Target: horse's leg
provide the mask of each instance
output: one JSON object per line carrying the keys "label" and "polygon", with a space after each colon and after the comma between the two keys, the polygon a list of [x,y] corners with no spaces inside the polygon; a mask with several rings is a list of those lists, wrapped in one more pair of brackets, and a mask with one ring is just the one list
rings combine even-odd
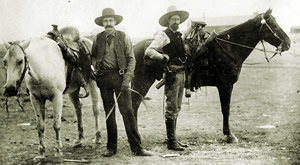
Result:
{"label": "horse's leg", "polygon": [[41,154],[33,159],[36,161],[40,161],[44,159],[45,159],[45,153],[46,147],[44,143],[44,139],[45,125],[45,100],[38,98],[37,98],[31,94],[30,97],[31,101],[35,114],[37,122],[37,127],[39,139],[39,154]]}
{"label": "horse's leg", "polygon": [[99,124],[101,122],[99,121],[100,115],[100,111],[98,101],[99,97],[98,90],[99,92],[97,85],[95,81],[91,80],[88,84],[89,92],[90,90],[92,104],[93,108],[93,112],[95,119],[96,136],[95,141],[96,144],[101,144],[101,136]]}
{"label": "horse's leg", "polygon": [[223,134],[227,136],[227,142],[230,143],[238,143],[238,139],[236,137],[233,133],[231,133],[229,126],[230,105],[231,97],[233,86],[233,84],[222,84],[224,85],[217,86],[219,93],[220,100],[221,104],[221,108],[223,116]]}
{"label": "horse's leg", "polygon": [[137,120],[138,114],[138,109],[141,103],[143,98],[141,97],[145,97],[150,88],[155,81],[155,78],[150,79],[150,78],[146,79],[134,79],[133,82],[133,90],[138,92],[139,94],[133,92],[132,95],[132,105],[134,112],[134,114],[136,118],[137,124],[138,122],[138,118]]}
{"label": "horse's leg", "polygon": [[73,92],[72,92],[68,94],[71,102],[72,102],[73,105],[76,113],[77,118],[78,132],[78,138],[76,142],[75,141],[75,146],[80,146],[82,143],[82,139],[84,139],[83,127],[82,114],[82,104],[78,96],[79,96],[80,87],[79,89],[78,87],[78,89]]}
{"label": "horse's leg", "polygon": [[63,101],[63,97],[62,93],[61,93],[54,95],[54,96],[52,100],[53,106],[53,118],[54,120],[53,127],[56,133],[56,153],[55,155],[56,159],[54,159],[58,162],[59,162],[63,161],[62,144],[60,134],[61,121],[62,111]]}

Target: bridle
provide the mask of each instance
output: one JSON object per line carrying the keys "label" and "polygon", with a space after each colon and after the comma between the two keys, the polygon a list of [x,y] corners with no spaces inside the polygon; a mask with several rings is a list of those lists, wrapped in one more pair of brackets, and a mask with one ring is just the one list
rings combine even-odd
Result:
{"label": "bridle", "polygon": [[[264,18],[263,16],[265,15],[263,13],[261,16],[261,24],[259,32],[259,34],[261,34],[261,30],[264,24],[274,36],[276,38],[281,41],[280,45],[277,47],[276,51],[270,59],[269,60],[266,54],[265,47],[263,41],[263,39],[260,39],[261,42],[263,46],[265,57],[267,61],[267,62],[276,55],[278,54],[281,55],[282,51],[282,47],[283,41],[278,35],[278,34],[274,32],[267,22]],[[270,19],[269,17],[268,19]]]}
{"label": "bridle", "polygon": [[[230,41],[217,37],[215,39],[216,41],[225,53],[231,57],[232,57],[224,48],[218,41],[226,42],[227,43],[250,49],[254,49],[256,50],[263,51],[265,56],[266,61],[268,62],[274,57],[278,54],[281,55],[282,51],[282,47],[283,41],[272,29],[264,18],[264,14],[262,14],[261,17],[261,25],[259,30],[260,42],[262,43],[263,49],[252,47],[245,45]],[[260,34],[261,34],[261,31],[264,25],[265,25],[274,36],[281,41],[280,45],[277,47],[276,51],[270,51],[266,50],[264,44],[263,39]],[[274,53],[269,59],[267,56],[267,52]]]}
{"label": "bridle", "polygon": [[24,51],[23,47],[16,43],[9,42],[10,46],[8,47],[8,51],[10,50],[11,46],[15,45],[19,47],[22,51],[22,52],[24,55],[24,64],[25,62],[24,66],[23,71],[19,80],[17,80],[16,85],[16,91],[18,91],[25,76],[27,69],[29,69],[28,64],[28,62],[26,56],[25,49]]}
{"label": "bridle", "polygon": [[[9,41],[10,46],[7,49],[7,51],[10,51],[10,48],[14,45],[18,46],[22,51],[24,55],[24,64],[25,62],[24,66],[23,71],[19,80],[17,80],[16,85],[17,96],[17,100],[18,104],[23,112],[24,112],[24,109],[19,100],[19,97],[18,92],[22,82],[25,76],[27,70],[29,70],[28,62],[27,61],[26,54],[23,48],[23,47],[16,43],[10,42]],[[8,96],[6,96],[5,106],[6,108],[7,113],[9,113],[8,108]]]}

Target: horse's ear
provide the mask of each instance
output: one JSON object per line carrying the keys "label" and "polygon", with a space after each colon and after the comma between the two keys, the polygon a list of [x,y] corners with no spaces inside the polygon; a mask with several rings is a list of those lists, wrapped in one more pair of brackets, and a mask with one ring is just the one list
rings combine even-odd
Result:
{"label": "horse's ear", "polygon": [[26,41],[24,41],[20,43],[20,45],[23,49],[27,49],[30,44],[30,40]]}
{"label": "horse's ear", "polygon": [[8,50],[11,44],[8,42],[4,41],[3,44],[6,50]]}
{"label": "horse's ear", "polygon": [[272,9],[270,7],[263,15],[264,19],[268,19],[270,16],[272,12]]}
{"label": "horse's ear", "polygon": [[272,9],[270,7],[266,12],[266,13],[264,14],[269,15],[272,13]]}

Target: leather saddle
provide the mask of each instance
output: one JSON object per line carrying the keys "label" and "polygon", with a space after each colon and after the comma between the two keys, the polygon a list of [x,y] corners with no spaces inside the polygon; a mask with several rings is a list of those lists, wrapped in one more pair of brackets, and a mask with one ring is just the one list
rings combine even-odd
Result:
{"label": "leather saddle", "polygon": [[65,41],[68,47],[72,49],[73,51],[77,51],[78,52],[80,48],[79,44],[80,40],[80,35],[79,30],[75,27],[71,26],[68,26],[61,28],[59,31],[61,35]]}
{"label": "leather saddle", "polygon": [[217,37],[218,34],[217,34],[215,30],[213,30],[213,31],[206,40],[204,44],[205,45],[206,45]]}
{"label": "leather saddle", "polygon": [[[57,25],[51,25],[53,26],[53,30],[47,33],[48,37],[52,39],[57,42],[61,49],[65,60],[67,61],[69,66],[67,72],[67,84],[66,88],[64,92],[68,89],[71,79],[72,75],[78,75],[75,77],[77,77],[79,85],[85,88],[87,82],[89,81],[91,73],[90,72],[90,61],[88,55],[89,50],[83,39],[80,38],[80,34],[78,29],[77,28],[72,26],[68,26],[64,27],[59,30],[57,29]],[[85,93],[88,95],[88,92]]]}

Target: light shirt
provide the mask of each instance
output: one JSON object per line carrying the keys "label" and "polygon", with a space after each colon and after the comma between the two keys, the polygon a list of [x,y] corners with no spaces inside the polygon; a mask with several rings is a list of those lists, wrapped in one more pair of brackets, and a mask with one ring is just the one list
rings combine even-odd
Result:
{"label": "light shirt", "polygon": [[[154,39],[147,49],[145,51],[145,55],[151,58],[151,59],[158,60],[163,60],[164,57],[163,56],[160,52],[162,52],[162,48],[171,42],[170,41],[170,40],[166,33],[163,31],[159,31],[154,35]],[[183,32],[182,39],[184,40],[188,33],[190,33],[191,29],[191,27],[190,27],[185,31]]]}

